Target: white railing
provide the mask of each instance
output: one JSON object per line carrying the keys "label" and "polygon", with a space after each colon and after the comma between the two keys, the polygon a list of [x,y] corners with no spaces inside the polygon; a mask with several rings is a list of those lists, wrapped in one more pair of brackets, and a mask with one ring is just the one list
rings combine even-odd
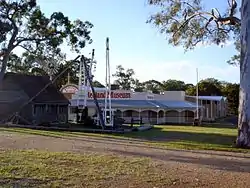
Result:
{"label": "white railing", "polygon": [[[145,117],[147,118],[142,118],[142,123],[160,124],[171,123],[191,123],[193,122],[193,118],[191,117],[161,117],[157,119],[156,117],[150,118],[149,118]],[[125,121],[125,123],[131,123],[131,118],[133,117],[123,117],[123,118]],[[134,117],[132,118],[137,121],[133,122],[136,124],[140,122],[140,119],[138,117]]]}
{"label": "white railing", "polygon": [[[193,118],[191,117],[182,117],[179,116],[175,117],[159,117],[158,119],[155,117],[147,118],[149,117],[142,117],[142,123],[148,124],[147,123],[153,124],[157,124],[174,123],[193,123]],[[76,120],[76,114],[70,113],[68,119],[72,121]],[[132,117],[123,117],[121,118],[125,120],[125,123],[129,124],[131,123],[131,119]],[[140,122],[140,117],[133,117],[134,120],[134,124],[139,124]]]}
{"label": "white railing", "polygon": [[68,120],[71,121],[75,121],[76,119],[76,114],[70,113],[69,112]]}

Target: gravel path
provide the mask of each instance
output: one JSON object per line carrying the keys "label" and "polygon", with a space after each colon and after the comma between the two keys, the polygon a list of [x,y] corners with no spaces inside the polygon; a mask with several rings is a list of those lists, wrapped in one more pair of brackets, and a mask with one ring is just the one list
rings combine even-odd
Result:
{"label": "gravel path", "polygon": [[223,187],[228,188],[246,188],[250,187],[250,154],[231,153],[227,152],[203,151],[166,150],[147,146],[135,140],[134,141],[122,139],[121,140],[106,138],[99,138],[84,136],[77,138],[57,138],[29,135],[22,135],[11,133],[0,133],[0,149],[34,149],[54,151],[67,151],[80,153],[93,152],[103,154],[114,154],[124,156],[150,157],[157,166],[159,168],[168,176],[179,178],[178,181],[173,183],[173,187],[212,187],[219,188]]}

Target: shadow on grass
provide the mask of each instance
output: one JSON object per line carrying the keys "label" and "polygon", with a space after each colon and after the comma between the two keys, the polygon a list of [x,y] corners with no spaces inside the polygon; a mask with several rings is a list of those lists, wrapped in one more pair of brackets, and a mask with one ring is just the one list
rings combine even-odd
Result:
{"label": "shadow on grass", "polygon": [[[236,138],[235,136],[223,134],[206,132],[208,133],[198,132],[187,132],[163,129],[162,127],[155,127],[148,131],[137,132],[123,133],[124,134],[119,133],[107,134],[103,133],[104,139],[110,136],[114,139],[114,136],[118,136],[120,140],[136,139],[135,141],[139,142],[150,141],[159,143],[176,142],[181,142],[185,145],[187,141],[186,146],[194,144],[214,145],[231,147],[234,143]],[[46,136],[60,138],[67,136],[74,137],[87,136],[89,135],[85,134],[78,132],[52,131],[40,131],[34,130],[36,131],[30,131],[30,134]],[[18,129],[11,129],[10,132],[25,133],[29,133],[29,129],[22,130]],[[100,138],[100,133],[93,136]]]}
{"label": "shadow on grass", "polygon": [[223,134],[206,132],[208,133],[198,132],[186,132],[175,130],[177,131],[171,130],[164,129],[166,130],[164,130],[160,127],[155,127],[149,131],[137,132],[128,133],[124,134],[114,134],[114,135],[132,138],[146,140],[146,141],[163,142],[174,141],[172,142],[183,141],[192,142],[196,143],[205,144],[212,144],[219,145],[232,146],[236,138],[235,136]]}
{"label": "shadow on grass", "polygon": [[204,157],[194,156],[178,155],[178,153],[174,154],[175,153],[168,153],[167,155],[163,155],[160,153],[150,153],[144,154],[146,153],[141,153],[138,151],[127,151],[113,150],[112,151],[118,153],[116,154],[121,154],[130,156],[143,157],[150,157],[148,158],[169,162],[167,161],[172,161],[180,163],[186,163],[202,165],[212,169],[229,171],[234,172],[250,172],[250,160],[240,161],[241,160],[230,159],[230,160],[222,158]]}
{"label": "shadow on grass", "polygon": [[204,123],[199,126],[200,127],[204,127],[219,128],[227,128],[234,129],[235,128],[236,130],[237,126],[237,125],[228,124],[218,123],[210,123],[208,124]]}
{"label": "shadow on grass", "polygon": [[[228,153],[229,154],[217,153],[210,152],[206,153],[201,151],[195,151],[188,152],[184,150],[183,151],[171,149],[166,150],[158,147],[150,147],[146,145],[140,145],[134,141],[130,142],[126,142],[124,138],[117,138],[85,137],[79,137],[64,137],[65,140],[74,140],[74,146],[72,151],[79,153],[87,151],[97,152],[112,152],[123,155],[127,155],[143,157],[149,157],[155,159],[167,161],[173,161],[186,163],[199,164],[205,165],[211,168],[223,170],[243,172],[250,172],[250,163],[249,156],[243,157]],[[209,133],[208,134],[202,133],[202,137],[197,136],[198,133],[189,133],[173,131],[169,131],[165,132],[160,128],[156,128],[151,131],[157,131],[156,136],[160,134],[163,136],[169,135],[169,139],[165,143],[182,140],[185,139],[190,142],[194,142],[193,149],[200,149],[194,145],[198,142],[206,144],[201,144],[202,146],[208,144],[224,144],[225,148],[230,148],[229,143],[222,143],[234,138],[234,137],[217,134],[212,134],[213,136]],[[133,137],[140,135],[140,137],[146,139],[153,140],[155,136],[146,131],[130,136]],[[133,151],[125,150],[124,148],[132,146]],[[192,146],[192,143],[184,142],[180,145],[186,144]],[[226,159],[223,157],[234,157],[238,159]],[[205,156],[205,157],[201,154],[209,154]],[[90,141],[91,145],[87,144]],[[195,155],[190,155],[191,152]],[[216,147],[212,148],[216,150]],[[80,142],[75,142],[78,140]],[[126,134],[122,135],[125,136]],[[1,178],[0,183],[1,185]]]}
{"label": "shadow on grass", "polygon": [[34,187],[34,188],[47,185],[49,186],[56,179],[40,180],[42,179],[28,178],[13,178],[15,177],[9,178],[10,177],[6,178],[2,177],[0,179],[0,183],[1,187],[11,188],[10,187],[16,188],[27,187]]}
{"label": "shadow on grass", "polygon": [[[228,123],[208,123],[204,122],[198,126],[197,127],[212,128],[228,128],[232,129],[237,128],[237,125],[235,125]],[[187,127],[194,127],[193,125],[189,124],[185,125],[184,126]],[[174,127],[175,126],[183,126],[181,123],[180,125],[176,124],[175,125],[169,124],[170,125]]]}

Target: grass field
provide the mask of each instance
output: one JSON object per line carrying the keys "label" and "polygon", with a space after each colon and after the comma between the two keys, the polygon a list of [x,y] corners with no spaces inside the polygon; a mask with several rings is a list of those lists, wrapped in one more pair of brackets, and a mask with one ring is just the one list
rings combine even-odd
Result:
{"label": "grass field", "polygon": [[224,125],[215,125],[213,126],[209,125],[201,127],[185,126],[180,126],[170,125],[168,126],[156,126],[151,130],[143,132],[135,132],[123,134],[96,134],[73,132],[67,132],[45,131],[16,128],[0,128],[0,131],[5,131],[16,132],[26,134],[33,134],[50,136],[57,137],[79,137],[84,136],[103,137],[107,138],[128,139],[135,139],[146,144],[151,145],[158,147],[162,147],[180,149],[203,150],[214,150],[227,151],[244,152],[248,152],[248,150],[238,149],[233,147],[236,138],[237,130],[233,127],[228,126]]}
{"label": "grass field", "polygon": [[122,185],[122,181],[119,181],[121,176],[124,180],[128,180],[136,187],[142,187],[138,185],[146,184],[149,186],[161,186],[169,184],[171,182],[171,178],[166,178],[157,167],[156,169],[151,163],[149,159],[140,158],[120,158],[112,156],[98,155],[82,155],[66,153],[56,153],[32,151],[0,151],[0,183],[1,187],[12,187],[15,183],[23,187],[75,187],[73,186],[82,187],[120,187],[117,185]]}
{"label": "grass field", "polygon": [[[247,150],[241,150],[231,147],[236,135],[236,129],[224,126],[218,127],[167,126],[157,126],[150,131],[140,132],[135,132],[127,134],[108,135],[104,134],[92,134],[71,132],[41,131],[28,129],[14,128],[0,128],[0,165],[0,187],[7,188],[17,185],[21,187],[86,187],[115,188],[119,187],[144,188],[154,188],[173,187],[177,188],[192,187],[249,187],[249,170],[250,159],[243,154],[226,154],[222,152],[192,152],[172,150],[156,149],[157,148],[207,149],[233,151],[247,152]],[[35,135],[42,135],[50,137],[33,136]],[[55,139],[57,138],[69,138],[67,139]]]}

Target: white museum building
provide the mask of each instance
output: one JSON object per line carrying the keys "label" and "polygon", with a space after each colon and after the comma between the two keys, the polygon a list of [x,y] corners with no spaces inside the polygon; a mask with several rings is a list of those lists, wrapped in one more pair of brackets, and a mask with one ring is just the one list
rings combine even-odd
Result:
{"label": "white museum building", "polygon": [[[112,90],[111,92],[112,108],[116,110],[117,114],[128,123],[131,122],[131,119],[138,120],[142,119],[143,123],[161,124],[174,123],[192,123],[196,115],[197,109],[199,109],[199,117],[204,121],[213,121],[219,118],[226,116],[227,110],[226,99],[221,96],[198,96],[199,105],[197,107],[196,96],[187,96],[184,91],[166,91],[161,94],[154,94],[151,92],[137,92],[122,90]],[[77,85],[67,84],[61,88],[61,92],[70,100],[69,113],[69,119],[75,119],[74,109],[76,106],[84,104],[84,93],[79,94]],[[88,107],[90,116],[94,115],[96,107],[93,98],[93,93],[89,90],[87,95],[87,99],[86,103]],[[104,108],[105,88],[95,88],[95,90],[98,102],[101,108]]]}

